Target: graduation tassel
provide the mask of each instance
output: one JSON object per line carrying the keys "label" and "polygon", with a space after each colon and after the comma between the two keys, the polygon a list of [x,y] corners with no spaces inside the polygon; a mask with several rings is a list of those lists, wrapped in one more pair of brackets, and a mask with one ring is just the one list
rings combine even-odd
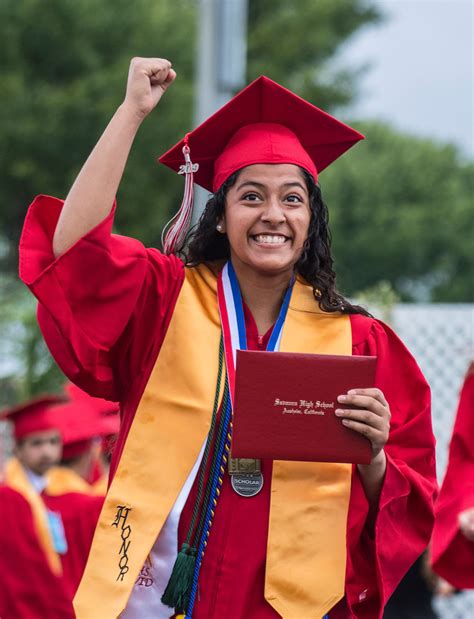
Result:
{"label": "graduation tassel", "polygon": [[185,174],[185,188],[182,203],[178,212],[164,227],[162,235],[162,243],[164,254],[172,254],[181,249],[184,244],[190,225],[194,203],[194,195],[193,180],[194,174],[199,168],[199,164],[193,164],[190,157],[190,149],[188,145],[188,133],[184,139],[184,145],[182,151],[186,162],[180,166],[179,174]]}
{"label": "graduation tassel", "polygon": [[180,611],[185,611],[189,602],[189,597],[192,584],[196,560],[196,549],[191,547],[187,542],[183,544],[178,554],[168,583],[161,600],[165,604]]}

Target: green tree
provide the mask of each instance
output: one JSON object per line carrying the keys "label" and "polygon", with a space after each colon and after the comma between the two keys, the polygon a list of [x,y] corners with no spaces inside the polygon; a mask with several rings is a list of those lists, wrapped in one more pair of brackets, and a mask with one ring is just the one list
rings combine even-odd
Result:
{"label": "green tree", "polygon": [[334,68],[334,55],[348,39],[363,27],[380,21],[381,15],[374,2],[358,0],[249,0],[248,38],[248,75],[249,81],[263,74],[289,88],[319,107],[329,110],[352,101],[357,91],[357,80],[363,68],[348,70]]}
{"label": "green tree", "polygon": [[[36,193],[41,192],[63,197],[88,154],[123,96],[129,59],[133,56],[163,56],[171,59],[178,74],[178,79],[155,113],[144,123],[132,151],[119,194],[121,205],[116,219],[117,228],[150,244],[158,244],[162,225],[179,204],[182,193],[182,180],[155,163],[155,159],[189,129],[192,115],[197,0],[116,0],[110,3],[103,0],[4,0],[0,5],[1,64],[4,72],[0,85],[3,112],[0,121],[0,198],[2,205],[0,220],[5,237],[9,240],[7,263],[10,269],[16,268],[16,246],[27,206]],[[350,100],[354,76],[328,73],[328,62],[348,36],[365,24],[376,19],[376,11],[364,0],[299,0],[295,2],[280,0],[249,0],[249,79],[264,72],[325,107]]]}
{"label": "green tree", "polygon": [[386,125],[375,123],[355,123],[367,138],[321,175],[321,184],[330,212],[339,285],[344,292],[352,295],[382,281],[388,281],[404,300],[424,300],[458,302],[474,301],[474,288],[472,282],[474,255],[472,248],[474,221],[472,181],[474,168],[473,163],[464,161],[455,147],[397,132]]}
{"label": "green tree", "polygon": [[16,269],[16,246],[27,206],[35,194],[41,192],[64,197],[88,154],[124,95],[129,60],[133,56],[159,55],[172,58],[180,77],[173,87],[174,100],[164,100],[159,112],[146,122],[139,135],[128,166],[121,194],[128,207],[120,210],[119,225],[135,236],[151,230],[145,241],[154,241],[172,202],[176,203],[180,182],[156,164],[156,156],[173,143],[189,126],[192,115],[192,84],[195,29],[195,3],[191,0],[134,1],[76,0],[4,0],[0,5],[0,34],[2,41],[0,60],[3,70],[0,92],[2,102],[0,168],[1,231],[10,242],[6,262],[10,269]]}
{"label": "green tree", "polygon": [[4,274],[0,281],[0,295],[2,299],[0,306],[0,407],[47,392],[59,392],[62,384],[65,380],[48,351],[36,322],[36,304],[35,300],[25,287],[21,286],[15,277]]}

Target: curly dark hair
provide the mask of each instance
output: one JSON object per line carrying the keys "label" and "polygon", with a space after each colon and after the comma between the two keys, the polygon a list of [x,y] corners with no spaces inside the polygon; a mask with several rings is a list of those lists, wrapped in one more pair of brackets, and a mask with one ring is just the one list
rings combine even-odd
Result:
{"label": "curly dark hair", "polygon": [[[302,253],[295,267],[296,273],[312,286],[315,299],[324,312],[341,312],[347,314],[360,314],[371,316],[365,308],[350,303],[336,288],[336,275],[333,269],[333,259],[331,253],[331,235],[328,224],[329,216],[327,207],[323,201],[320,187],[306,170],[301,168],[309,194],[311,215],[308,236],[304,244]],[[185,246],[178,251],[187,266],[195,266],[201,263],[228,259],[230,255],[230,246],[226,235],[218,232],[216,228],[224,213],[227,192],[235,183],[239,174],[238,170],[229,177],[209,200],[197,225],[190,231]]]}

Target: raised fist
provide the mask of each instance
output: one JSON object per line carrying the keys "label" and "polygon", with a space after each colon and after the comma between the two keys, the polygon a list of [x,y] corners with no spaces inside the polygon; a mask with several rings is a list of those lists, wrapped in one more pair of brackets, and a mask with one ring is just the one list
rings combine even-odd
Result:
{"label": "raised fist", "polygon": [[126,105],[141,118],[145,118],[154,108],[157,104],[166,90],[176,77],[176,73],[172,68],[171,62],[165,59],[157,58],[144,58],[136,57],[131,60],[128,77],[127,88],[124,104]]}

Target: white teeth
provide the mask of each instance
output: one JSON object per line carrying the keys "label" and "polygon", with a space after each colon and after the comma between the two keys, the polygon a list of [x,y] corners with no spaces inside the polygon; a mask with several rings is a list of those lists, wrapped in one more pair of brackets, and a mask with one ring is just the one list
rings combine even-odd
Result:
{"label": "white teeth", "polygon": [[260,243],[277,244],[282,244],[286,241],[286,237],[285,236],[277,235],[267,235],[261,234],[254,237],[256,241]]}

